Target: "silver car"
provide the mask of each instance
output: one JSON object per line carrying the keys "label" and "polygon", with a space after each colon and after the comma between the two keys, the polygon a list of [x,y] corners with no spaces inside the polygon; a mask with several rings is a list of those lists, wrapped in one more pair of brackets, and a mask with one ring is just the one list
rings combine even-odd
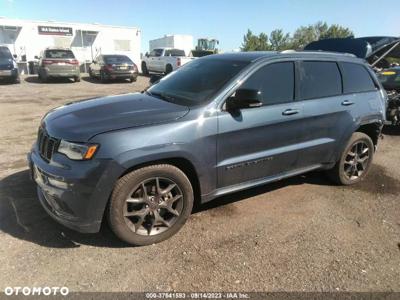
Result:
{"label": "silver car", "polygon": [[51,78],[61,78],[59,77],[68,78],[73,78],[76,82],[80,82],[80,70],[79,61],[75,57],[73,53],[70,49],[52,48],[48,48],[43,50],[40,56],[35,58],[39,59],[38,77],[41,82],[47,82]]}

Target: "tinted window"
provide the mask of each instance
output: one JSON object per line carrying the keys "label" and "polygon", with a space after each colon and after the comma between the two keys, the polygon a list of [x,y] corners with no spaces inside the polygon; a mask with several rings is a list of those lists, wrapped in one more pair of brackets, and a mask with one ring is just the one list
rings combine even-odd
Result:
{"label": "tinted window", "polygon": [[9,60],[12,60],[12,56],[10,50],[6,47],[0,47],[0,61],[1,61],[9,62]]}
{"label": "tinted window", "polygon": [[294,63],[290,62],[283,62],[281,63],[275,63],[263,67],[251,76],[242,86],[241,88],[258,90],[261,94],[262,101],[265,105],[269,105],[288,102],[294,100]]}
{"label": "tinted window", "polygon": [[197,105],[206,102],[230,80],[246,66],[249,62],[223,60],[217,59],[209,59],[197,59],[185,65],[161,80],[147,90],[152,94],[171,102],[183,105]]}
{"label": "tinted window", "polygon": [[351,63],[342,63],[344,86],[344,93],[350,93],[370,91],[376,89],[375,85],[370,75],[367,70],[363,65]]}
{"label": "tinted window", "polygon": [[162,55],[163,49],[155,49],[151,51],[149,55],[149,56],[154,57],[158,57]]}
{"label": "tinted window", "polygon": [[131,59],[124,55],[108,55],[104,56],[105,63],[110,64],[132,64],[132,63]]}
{"label": "tinted window", "polygon": [[300,95],[301,99],[310,99],[333,96],[338,95],[342,93],[342,89],[341,76],[337,64],[334,62],[302,62],[299,69],[300,87]]}
{"label": "tinted window", "polygon": [[172,56],[176,57],[181,56],[185,56],[185,54],[184,50],[174,49],[170,49],[165,51],[165,56]]}
{"label": "tinted window", "polygon": [[45,56],[46,58],[61,59],[73,59],[75,58],[73,52],[70,50],[46,50],[45,52]]}

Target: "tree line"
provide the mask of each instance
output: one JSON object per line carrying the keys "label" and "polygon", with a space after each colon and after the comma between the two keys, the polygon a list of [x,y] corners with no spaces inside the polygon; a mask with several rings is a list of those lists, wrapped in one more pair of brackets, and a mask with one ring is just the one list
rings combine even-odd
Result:
{"label": "tree line", "polygon": [[302,26],[295,30],[293,34],[286,33],[281,29],[272,30],[269,35],[263,32],[256,36],[249,28],[245,36],[241,48],[242,51],[279,51],[291,49],[298,50],[302,49],[311,42],[323,39],[334,38],[339,38],[354,37],[353,33],[349,28],[336,24],[329,25],[325,22],[318,21],[317,23],[306,26]]}

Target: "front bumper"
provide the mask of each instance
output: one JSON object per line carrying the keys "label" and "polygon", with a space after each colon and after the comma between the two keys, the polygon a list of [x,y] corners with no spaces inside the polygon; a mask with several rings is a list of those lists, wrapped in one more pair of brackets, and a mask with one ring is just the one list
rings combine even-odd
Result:
{"label": "front bumper", "polygon": [[18,69],[14,68],[16,69],[8,70],[0,70],[0,79],[14,79],[14,80],[18,78]]}
{"label": "front bumper", "polygon": [[114,184],[124,169],[112,160],[72,161],[60,154],[55,153],[52,161],[49,163],[42,159],[38,153],[35,145],[31,152],[28,155],[28,159],[32,177],[35,181],[37,185],[37,191],[38,197],[44,209],[53,219],[67,227],[80,232],[91,233],[99,232],[103,217],[104,211],[113,188]]}

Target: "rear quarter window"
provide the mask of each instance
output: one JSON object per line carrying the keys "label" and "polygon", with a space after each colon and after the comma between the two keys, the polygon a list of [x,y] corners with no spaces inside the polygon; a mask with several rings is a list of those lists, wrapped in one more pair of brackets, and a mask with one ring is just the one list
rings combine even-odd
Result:
{"label": "rear quarter window", "polygon": [[341,65],[343,76],[343,85],[344,93],[351,93],[364,92],[376,90],[376,87],[374,82],[366,68],[366,67],[360,64],[352,63],[341,63]]}
{"label": "rear quarter window", "polygon": [[305,100],[310,99],[320,98],[338,95],[342,93],[342,81],[340,73],[338,66],[336,62],[314,61],[303,61],[300,65],[299,69],[300,91],[300,97]]}

